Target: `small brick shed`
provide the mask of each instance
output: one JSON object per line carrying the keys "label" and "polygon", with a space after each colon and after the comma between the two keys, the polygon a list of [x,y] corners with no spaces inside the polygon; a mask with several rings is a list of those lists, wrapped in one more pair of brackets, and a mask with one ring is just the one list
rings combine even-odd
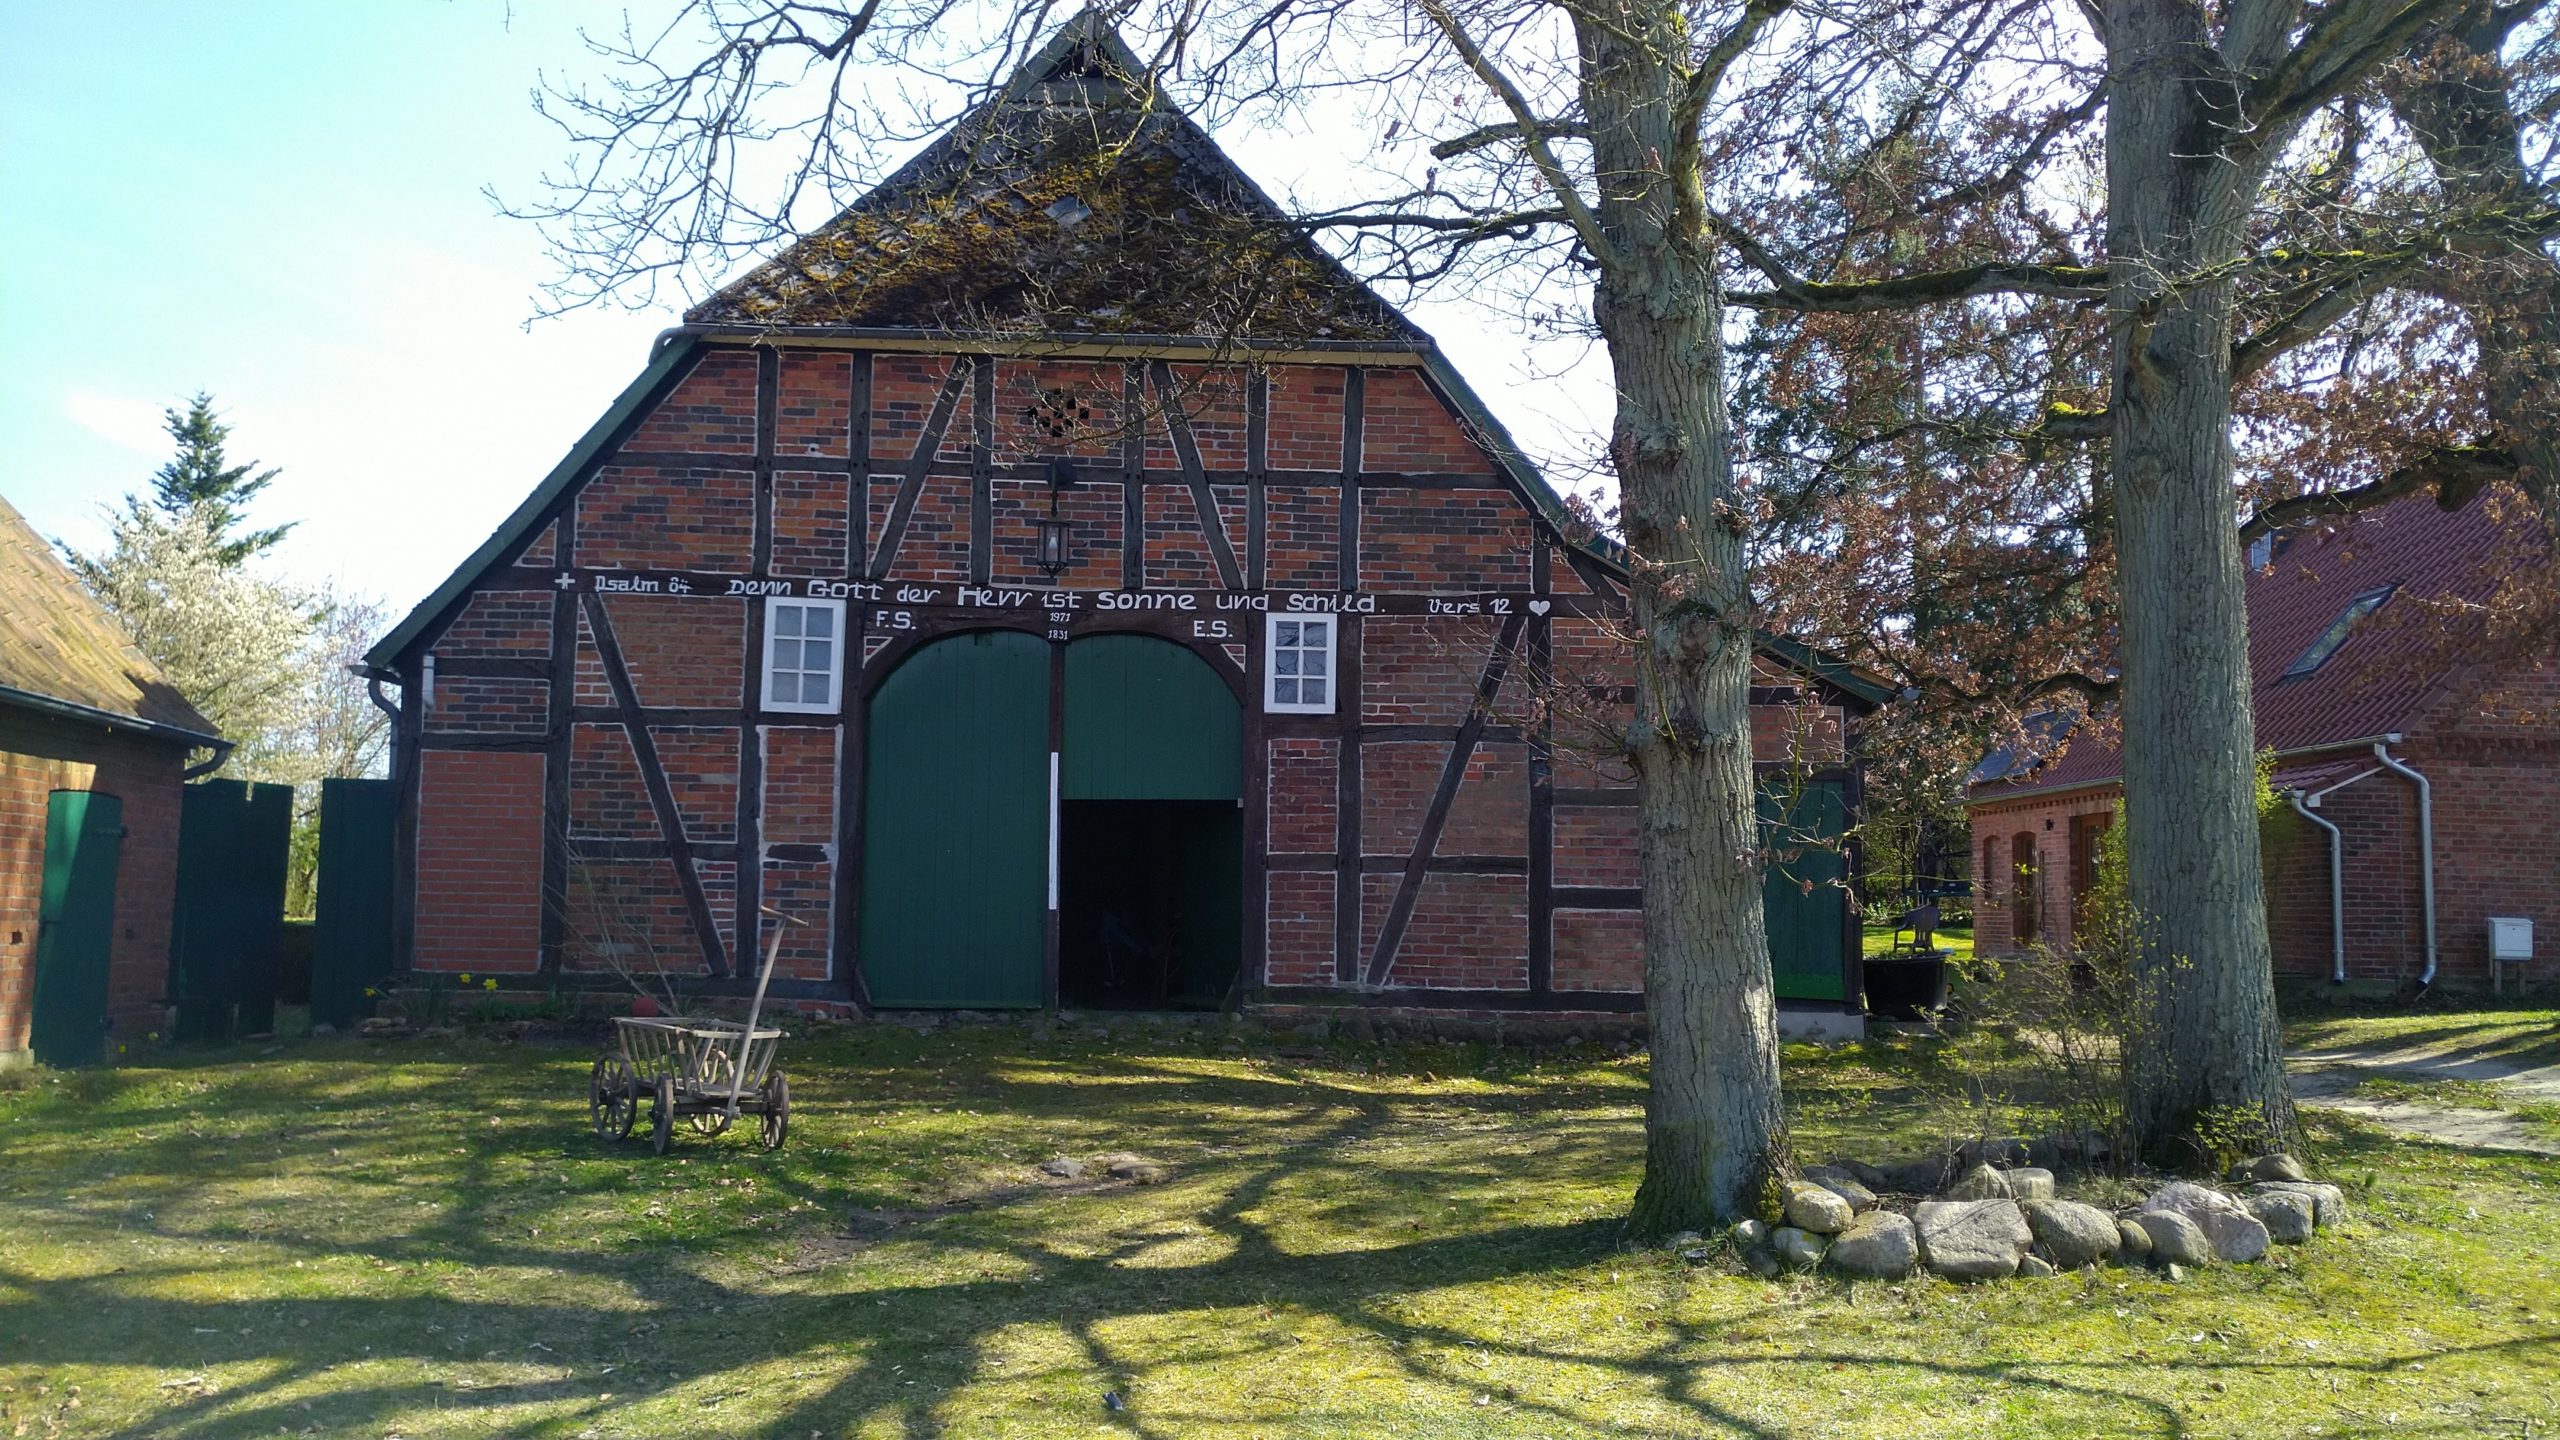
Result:
{"label": "small brick shed", "polygon": [[[2493,915],[2531,919],[2538,957],[2560,943],[2560,844],[2550,820],[2560,809],[2560,669],[2548,651],[2486,640],[2470,613],[2522,567],[2548,564],[2546,542],[2518,503],[2488,492],[2449,512],[2428,495],[2405,498],[2361,515],[2277,537],[2252,553],[2247,593],[2256,742],[2276,755],[2273,787],[2337,829],[2336,858],[2343,885],[2331,885],[2332,837],[2313,820],[2279,816],[2266,880],[2275,966],[2281,976],[2327,977],[2342,959],[2348,980],[2407,982],[2424,974],[2430,947],[2419,788],[2376,750],[2425,777],[2433,839],[2434,937],[2438,984],[2485,988],[2491,983],[2487,923]],[[2080,898],[2092,882],[2097,841],[2112,823],[2121,795],[2121,756],[2104,721],[2044,718],[2040,741],[1984,762],[1968,794],[1977,892],[1977,946],[2012,953],[2027,936],[2067,947]],[[2530,974],[2548,976],[2548,959],[2537,959]]]}
{"label": "small brick shed", "polygon": [[[893,1008],[1124,1005],[1370,1006],[1448,1014],[1625,1014],[1642,1010],[1635,825],[1629,776],[1559,744],[1524,675],[1564,675],[1599,706],[1624,703],[1623,572],[1605,544],[1589,542],[1432,340],[1308,241],[1192,122],[1133,80],[1141,68],[1104,25],[1076,20],[997,96],[848,211],[691,311],[613,408],[494,535],[368,657],[401,691],[400,941],[409,967],[610,987],[634,970],[716,993],[745,986],[765,905],[810,922],[784,932],[774,991],[803,1004]],[[1845,666],[1770,639],[1755,696],[1760,754],[1797,822],[1843,830],[1859,798],[1847,736],[1880,696]],[[1785,1005],[1832,1028],[1858,1011],[1857,931],[1837,884],[1851,857],[1815,847],[1770,880],[1772,941]]]}
{"label": "small brick shed", "polygon": [[172,686],[7,501],[0,498],[0,1066],[33,1056],[51,1064],[91,1063],[166,1027],[182,789],[192,751],[228,749],[212,727]]}

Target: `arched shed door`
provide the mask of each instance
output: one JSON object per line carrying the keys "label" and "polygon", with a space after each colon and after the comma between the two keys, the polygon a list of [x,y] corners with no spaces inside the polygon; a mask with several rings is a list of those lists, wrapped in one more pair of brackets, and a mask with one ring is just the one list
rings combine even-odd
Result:
{"label": "arched shed door", "polygon": [[870,702],[859,954],[872,1002],[881,1007],[1034,1008],[1045,1002],[1049,760],[1049,645],[1035,635],[990,630],[951,637],[919,648],[888,676]]}

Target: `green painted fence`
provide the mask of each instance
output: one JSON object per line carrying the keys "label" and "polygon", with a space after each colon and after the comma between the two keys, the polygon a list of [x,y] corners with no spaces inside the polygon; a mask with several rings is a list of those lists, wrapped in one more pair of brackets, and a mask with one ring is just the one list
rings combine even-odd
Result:
{"label": "green painted fence", "polygon": [[189,785],[183,791],[172,958],[172,987],[178,1003],[177,1039],[215,1042],[274,1029],[293,792],[289,786],[216,779]]}
{"label": "green painted fence", "polygon": [[310,998],[312,1022],[345,1028],[374,1013],[374,998],[366,993],[387,978],[393,961],[393,864],[397,801],[395,782],[379,779],[326,779],[322,784]]}

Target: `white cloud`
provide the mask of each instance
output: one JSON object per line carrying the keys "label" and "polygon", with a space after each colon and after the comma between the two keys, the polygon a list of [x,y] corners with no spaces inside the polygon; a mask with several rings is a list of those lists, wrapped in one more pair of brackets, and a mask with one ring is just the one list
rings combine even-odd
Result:
{"label": "white cloud", "polygon": [[171,447],[164,428],[164,406],[149,400],[74,388],[62,394],[62,412],[79,427],[123,449],[150,456],[160,456]]}

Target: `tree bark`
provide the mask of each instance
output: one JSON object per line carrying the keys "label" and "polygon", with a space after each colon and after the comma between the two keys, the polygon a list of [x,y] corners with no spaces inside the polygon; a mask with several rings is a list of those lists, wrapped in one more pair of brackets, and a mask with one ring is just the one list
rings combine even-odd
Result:
{"label": "tree bark", "polygon": [[1685,38],[1677,6],[1644,3],[1576,17],[1585,113],[1599,173],[1594,216],[1612,251],[1597,284],[1593,311],[1610,353],[1619,400],[1611,438],[1630,564],[1637,685],[1626,747],[1636,776],[1651,1056],[1645,1171],[1629,1221],[1635,1233],[1654,1236],[1771,1209],[1792,1166],[1781,1102],[1774,986],[1762,912],[1749,699],[1754,640],[1726,408],[1722,318],[1700,176],[1696,116],[1685,96]]}
{"label": "tree bark", "polygon": [[2217,48],[2203,9],[2183,0],[2114,0],[2106,6],[2110,59],[2107,163],[2114,382],[2112,472],[2119,541],[2124,775],[2129,894],[2138,927],[2134,1014],[2127,1055],[2127,1118],[2135,1141],[2153,1161],[2192,1169],[2211,1153],[2196,1132],[2245,1111],[2277,1142],[2296,1133],[2273,990],[2257,832],[2247,625],[2229,442],[2233,295],[2229,283],[2175,284],[2238,259],[2263,165],[2230,155],[2242,79]]}

